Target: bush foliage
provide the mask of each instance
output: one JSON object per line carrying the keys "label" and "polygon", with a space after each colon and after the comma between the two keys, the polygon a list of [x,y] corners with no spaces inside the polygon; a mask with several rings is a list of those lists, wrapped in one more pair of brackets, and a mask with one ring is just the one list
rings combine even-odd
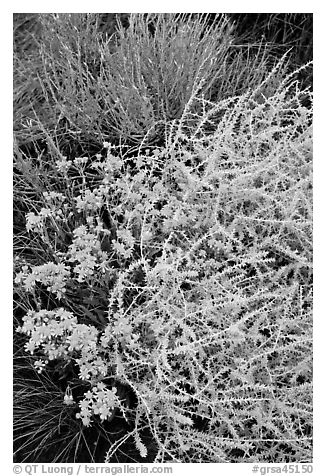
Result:
{"label": "bush foliage", "polygon": [[[25,334],[24,349],[30,354],[38,380],[48,374],[59,381],[59,393],[65,418],[73,419],[77,438],[94,427],[103,429],[107,443],[105,462],[124,461],[126,441],[135,446],[134,461],[205,463],[311,461],[312,419],[312,101],[310,88],[302,89],[298,77],[311,68],[310,64],[288,73],[285,58],[267,73],[269,63],[259,52],[254,59],[264,67],[254,72],[239,66],[248,60],[232,51],[232,26],[222,15],[211,24],[209,17],[162,15],[131,15],[128,30],[120,24],[114,37],[92,34],[99,18],[93,15],[43,15],[47,43],[43,38],[40,80],[48,99],[22,134],[22,123],[18,119],[15,168],[15,201],[19,217],[15,239],[15,293],[19,317],[18,336]],[[28,154],[22,144],[39,133],[47,147],[36,157]],[[71,154],[67,144],[80,133],[82,140],[89,140],[89,152],[84,152],[86,143]],[[55,460],[76,461],[78,448],[58,453]],[[117,420],[125,423],[120,436],[109,439]],[[237,69],[247,82],[226,86],[227,79],[235,78]],[[19,447],[19,457],[27,460],[38,453]],[[20,409],[25,407],[24,392],[18,392]],[[57,114],[67,121],[64,136]],[[18,412],[18,434],[25,418]],[[87,37],[95,39],[85,48]]]}

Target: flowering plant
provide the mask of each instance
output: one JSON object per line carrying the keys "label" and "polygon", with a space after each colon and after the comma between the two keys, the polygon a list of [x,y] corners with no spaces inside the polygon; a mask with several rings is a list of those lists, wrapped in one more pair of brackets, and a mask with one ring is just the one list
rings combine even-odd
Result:
{"label": "flowering plant", "polygon": [[[17,288],[30,297],[31,306],[18,330],[28,336],[26,350],[35,356],[35,365],[40,373],[55,360],[63,373],[69,364],[87,390],[79,401],[78,419],[87,427],[96,419],[110,422],[118,411],[127,422],[132,417],[134,427],[131,432],[141,456],[146,458],[147,448],[141,437],[148,430],[156,448],[155,461],[200,462],[253,461],[281,461],[283,447],[301,461],[310,457],[311,375],[311,287],[312,265],[311,234],[311,109],[302,104],[302,93],[291,75],[275,85],[270,75],[260,87],[241,96],[212,104],[193,93],[179,122],[173,122],[167,130],[165,147],[145,151],[140,147],[132,161],[105,141],[104,152],[95,160],[58,160],[53,167],[58,191],[44,196],[47,205],[25,216],[28,235],[48,257],[42,265],[24,264],[16,276]],[[119,394],[121,386],[127,388],[135,403]],[[106,461],[110,461],[118,447],[118,443],[109,449]],[[45,308],[41,296],[46,292],[48,299]],[[65,403],[74,398],[74,388]]]}

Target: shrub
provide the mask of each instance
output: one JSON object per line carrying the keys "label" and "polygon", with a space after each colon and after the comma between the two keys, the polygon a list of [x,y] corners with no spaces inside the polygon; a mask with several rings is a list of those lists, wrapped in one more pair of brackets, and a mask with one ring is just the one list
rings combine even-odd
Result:
{"label": "shrub", "polygon": [[[105,462],[110,462],[125,440],[134,440],[141,459],[146,457],[148,448],[142,435],[149,434],[155,447],[155,462],[254,462],[311,461],[312,236],[311,98],[308,90],[300,91],[294,74],[279,78],[280,64],[260,85],[243,94],[216,102],[209,101],[195,90],[186,101],[179,119],[167,124],[164,147],[146,149],[139,147],[133,160],[106,140],[95,161],[88,157],[68,158],[58,148],[52,162],[47,162],[47,181],[55,184],[51,193],[41,189],[26,216],[26,231],[21,238],[34,260],[22,249],[16,276],[17,291],[30,306],[18,330],[29,337],[25,347],[33,356],[37,370],[54,366],[66,383],[77,380],[85,390],[77,392],[72,385],[67,399],[79,404],[78,415],[87,427],[101,420],[109,424],[115,413],[132,425],[108,450]],[[21,155],[20,170],[30,166]]]}

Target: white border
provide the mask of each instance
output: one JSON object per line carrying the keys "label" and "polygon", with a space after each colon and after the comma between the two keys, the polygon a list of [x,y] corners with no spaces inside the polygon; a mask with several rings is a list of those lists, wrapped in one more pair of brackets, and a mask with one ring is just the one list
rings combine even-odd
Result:
{"label": "white border", "polygon": [[[326,186],[325,161],[326,117],[325,91],[326,79],[325,69],[326,29],[326,14],[321,2],[286,1],[260,2],[213,2],[201,1],[197,4],[184,1],[179,2],[169,0],[164,2],[128,2],[124,1],[108,3],[103,1],[91,2],[80,1],[76,2],[59,1],[46,3],[39,1],[28,2],[16,1],[1,6],[1,77],[1,94],[2,102],[1,129],[2,135],[0,187],[1,197],[1,253],[0,257],[1,271],[2,321],[1,344],[2,383],[1,394],[2,411],[1,428],[3,436],[0,448],[0,461],[4,463],[3,474],[12,474],[12,303],[12,143],[12,13],[17,12],[147,12],[213,12],[217,10],[222,13],[285,12],[314,12],[314,189],[314,470],[313,475],[322,476],[325,472],[326,465],[325,438],[325,407],[326,401],[325,378],[326,317],[324,296],[326,292],[325,268],[326,260],[325,226],[326,216]],[[222,465],[208,465],[204,469],[209,474],[240,474],[251,474],[251,465],[236,464]],[[189,465],[174,465],[174,474],[189,474]],[[195,471],[195,465],[191,465],[191,473]]]}

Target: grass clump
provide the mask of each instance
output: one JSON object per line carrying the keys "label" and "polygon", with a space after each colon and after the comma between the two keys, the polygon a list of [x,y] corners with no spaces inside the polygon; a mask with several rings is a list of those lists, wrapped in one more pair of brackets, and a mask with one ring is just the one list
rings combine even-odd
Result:
{"label": "grass clump", "polygon": [[[17,461],[176,462],[196,463],[241,462],[311,462],[312,452],[312,101],[311,88],[302,88],[300,77],[312,68],[310,64],[289,72],[285,58],[266,73],[271,57],[258,55],[255,60],[265,68],[246,77],[249,61],[232,47],[233,30],[227,17],[179,15],[131,15],[127,30],[120,23],[114,37],[97,34],[99,18],[93,15],[42,15],[48,38],[40,40],[42,57],[39,82],[56,112],[44,121],[37,112],[25,138],[17,136],[15,170],[15,201],[17,209],[15,274],[17,370],[16,429]],[[36,142],[39,133],[45,146],[32,155],[24,140],[29,136]],[[248,83],[227,86],[225,78],[232,78],[237,67]],[[56,113],[67,121],[65,134]],[[86,39],[92,32],[93,42],[86,50]],[[43,415],[35,408],[38,403],[46,409]],[[50,438],[55,440],[54,449],[47,446]]]}
{"label": "grass clump", "polygon": [[[217,15],[212,19],[209,15],[159,14],[131,14],[128,20],[128,29],[119,21],[115,32],[112,36],[104,35],[99,26],[99,16],[95,14],[43,14],[39,20],[43,33],[38,40],[35,52],[39,58],[37,68],[24,57],[17,60],[17,83],[15,104],[17,109],[17,136],[22,143],[29,137],[45,138],[39,125],[40,120],[65,149],[78,139],[79,146],[93,144],[100,145],[99,138],[105,138],[116,144],[120,141],[129,145],[139,145],[145,137],[148,144],[163,145],[162,136],[166,122],[180,117],[187,102],[195,90],[199,89],[206,99],[219,99],[237,94],[251,85],[258,84],[268,67],[268,53],[264,47],[245,49],[234,44],[233,27],[226,15]],[[19,118],[26,115],[26,93],[34,89],[34,98],[29,106],[29,125]]]}

